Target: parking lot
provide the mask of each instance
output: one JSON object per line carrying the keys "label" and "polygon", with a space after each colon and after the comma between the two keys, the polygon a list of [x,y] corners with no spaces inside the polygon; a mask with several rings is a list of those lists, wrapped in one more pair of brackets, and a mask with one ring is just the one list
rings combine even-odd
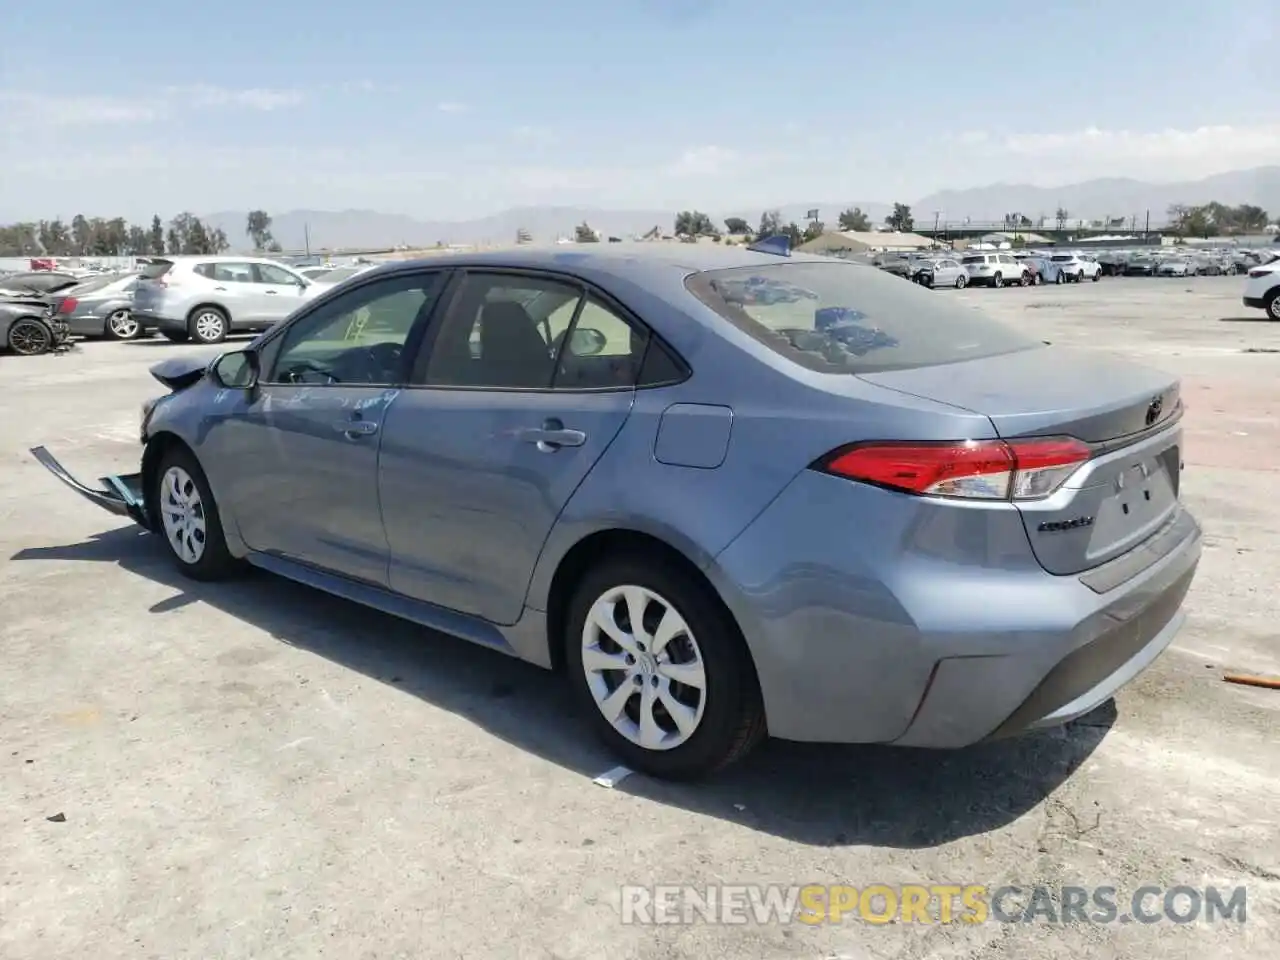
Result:
{"label": "parking lot", "polygon": [[[138,406],[161,389],[145,372],[158,359],[203,351],[157,340],[84,344],[64,355],[0,358],[0,626],[5,664],[0,694],[0,957],[9,958],[480,958],[804,958],[1065,957],[1258,957],[1280,949],[1280,691],[1224,684],[1224,670],[1280,676],[1280,326],[1240,304],[1240,278],[1204,277],[935,293],[974,303],[1052,343],[1114,352],[1180,373],[1186,402],[1184,497],[1205,527],[1205,551],[1179,639],[1114,705],[1066,728],[951,754],[772,743],[727,775],[698,785],[670,785],[631,775],[610,790],[592,781],[614,764],[571,713],[559,679],[536,668],[260,573],[231,584],[196,585],[173,574],[160,544],[73,496],[32,459],[27,448],[46,443],[71,471],[88,478],[136,469]],[[933,884],[1248,887],[1247,923],[1059,924],[624,925],[619,918],[623,884]]]}

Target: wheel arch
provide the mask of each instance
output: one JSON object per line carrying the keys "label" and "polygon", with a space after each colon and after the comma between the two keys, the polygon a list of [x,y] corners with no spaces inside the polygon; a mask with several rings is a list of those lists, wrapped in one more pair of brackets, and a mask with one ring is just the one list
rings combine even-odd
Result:
{"label": "wheel arch", "polygon": [[576,541],[560,558],[550,579],[545,602],[546,639],[552,670],[564,670],[565,652],[562,640],[573,592],[584,573],[595,564],[614,556],[650,556],[678,567],[720,608],[743,646],[753,673],[756,669],[750,646],[746,641],[737,617],[704,569],[683,550],[660,535],[631,528],[608,528],[594,531]]}
{"label": "wheel arch", "polygon": [[165,454],[174,447],[179,448],[194,456],[194,450],[177,434],[167,430],[161,430],[149,437],[143,452],[140,468],[145,507],[152,529],[156,529],[158,518],[155,513],[155,498],[149,495],[154,488],[157,472]]}

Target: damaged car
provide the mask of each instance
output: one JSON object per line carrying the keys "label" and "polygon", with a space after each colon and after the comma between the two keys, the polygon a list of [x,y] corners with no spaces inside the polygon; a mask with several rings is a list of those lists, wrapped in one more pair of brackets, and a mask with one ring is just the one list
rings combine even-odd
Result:
{"label": "damaged car", "polygon": [[628,768],[667,778],[703,777],[740,759],[764,738],[950,749],[1066,723],[1101,706],[1157,659],[1176,636],[1201,552],[1200,527],[1181,501],[1183,403],[1176,375],[1048,344],[889,273],[836,259],[709,245],[601,244],[591,251],[523,248],[400,262],[363,273],[317,296],[245,347],[209,361],[175,359],[152,370],[169,392],[142,409],[139,471],[82,484],[43,446],[32,452],[60,481],[102,508],[148,528],[184,577],[220,581],[246,564],[561,673],[584,718]]}
{"label": "damaged car", "polygon": [[69,341],[69,329],[66,323],[51,313],[49,301],[40,295],[0,295],[0,352],[7,351],[17,355],[30,356],[48,353],[65,347]]}

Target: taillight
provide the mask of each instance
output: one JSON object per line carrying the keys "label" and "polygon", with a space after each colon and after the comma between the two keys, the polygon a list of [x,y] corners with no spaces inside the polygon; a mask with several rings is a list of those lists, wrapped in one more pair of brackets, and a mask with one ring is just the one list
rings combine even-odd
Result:
{"label": "taillight", "polygon": [[60,303],[58,309],[58,314],[69,314],[73,312],[78,305],[78,300],[73,297],[65,297]]}
{"label": "taillight", "polygon": [[1272,270],[1264,268],[1250,270],[1248,276],[1255,279],[1266,276],[1272,273]]}
{"label": "taillight", "polygon": [[844,447],[818,462],[815,467],[830,474],[899,491],[921,495],[986,500],[1031,500],[1044,498],[1055,492],[1092,455],[1089,446],[1069,436],[1005,441],[997,440],[930,442],[869,442]]}

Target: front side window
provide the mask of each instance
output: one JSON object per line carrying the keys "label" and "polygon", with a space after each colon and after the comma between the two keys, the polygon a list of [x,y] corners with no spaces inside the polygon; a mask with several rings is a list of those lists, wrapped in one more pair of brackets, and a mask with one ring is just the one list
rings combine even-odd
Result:
{"label": "front side window", "polygon": [[415,323],[424,322],[438,297],[445,274],[435,271],[390,278],[361,286],[322,303],[290,325],[281,338],[269,382],[289,384],[358,385],[393,385],[403,380],[402,354]]}
{"label": "front side window", "polygon": [[256,273],[256,282],[261,284],[280,285],[297,285],[299,278],[287,270],[272,264],[264,264],[260,263],[254,265]]}
{"label": "front side window", "polygon": [[802,262],[726,269],[692,274],[685,285],[694,297],[759,342],[801,367],[824,373],[855,374],[938,365],[1041,347],[1040,343],[970,308],[879,271],[855,264]]}

